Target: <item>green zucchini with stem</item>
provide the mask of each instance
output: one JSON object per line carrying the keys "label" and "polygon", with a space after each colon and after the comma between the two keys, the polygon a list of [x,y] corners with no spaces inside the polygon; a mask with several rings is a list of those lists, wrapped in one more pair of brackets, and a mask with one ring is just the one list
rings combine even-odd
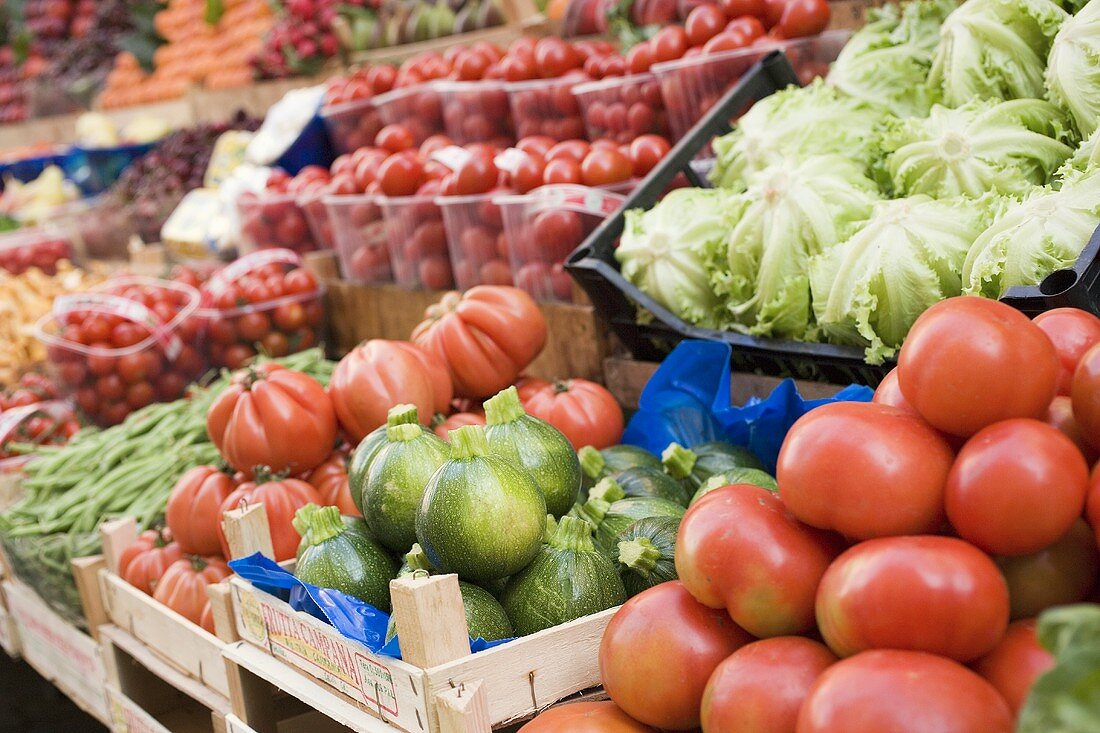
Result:
{"label": "green zucchini with stem", "polygon": [[397,565],[381,545],[358,532],[348,530],[336,506],[327,506],[296,513],[297,519],[300,515],[312,543],[303,551],[296,564],[294,575],[302,581],[321,587],[334,589],[359,599],[383,611],[390,611],[389,583],[396,575]]}
{"label": "green zucchini with stem", "polygon": [[[299,534],[301,538],[296,554],[296,558],[300,559],[303,552],[310,546],[314,544],[311,532],[311,525],[307,520],[308,516],[321,507],[314,504],[307,504],[298,510],[292,520],[292,525]],[[340,515],[347,531],[361,535],[371,541],[376,541],[362,518],[348,515]]]}
{"label": "green zucchini with stem", "polygon": [[689,505],[693,505],[704,496],[714,490],[728,485],[745,484],[754,485],[774,493],[778,491],[777,483],[774,477],[762,470],[753,468],[735,468],[712,476],[695,492]]}
{"label": "green zucchini with stem", "polygon": [[665,499],[686,507],[690,498],[688,492],[681,483],[661,470],[646,466],[636,466],[616,473],[612,477],[627,497],[652,497]]}
{"label": "green zucchini with stem", "polygon": [[391,408],[388,412],[387,422],[367,435],[352,452],[348,466],[349,489],[354,503],[361,513],[365,515],[362,495],[365,490],[370,466],[375,456],[388,442],[387,427],[404,424],[418,424],[418,411],[416,406],[411,404],[400,404]]}
{"label": "green zucchini with stem", "polygon": [[615,556],[618,563],[618,570],[628,596],[633,596],[651,587],[678,578],[674,558],[677,533],[680,522],[678,518],[667,516],[655,516],[641,519],[630,525],[616,537]]}
{"label": "green zucchini with stem", "polygon": [[662,463],[667,473],[674,478],[681,481],[689,492],[694,493],[712,476],[738,468],[749,468],[764,469],[763,465],[749,450],[725,443],[715,441],[701,444],[692,449],[688,449],[675,442],[670,444],[662,454]]}
{"label": "green zucchini with stem", "polygon": [[587,521],[593,527],[596,543],[605,553],[612,554],[616,545],[617,535],[636,521],[647,517],[658,516],[667,516],[680,519],[686,511],[684,507],[672,501],[655,497],[627,497],[616,481],[610,478],[604,478],[591,490],[588,501],[573,510],[571,514]]}
{"label": "green zucchini with stem", "polygon": [[580,448],[577,454],[582,474],[582,501],[587,498],[587,492],[601,479],[635,467],[646,467],[660,470],[662,466],[660,458],[640,447],[629,445],[618,445],[599,450],[590,445]]}

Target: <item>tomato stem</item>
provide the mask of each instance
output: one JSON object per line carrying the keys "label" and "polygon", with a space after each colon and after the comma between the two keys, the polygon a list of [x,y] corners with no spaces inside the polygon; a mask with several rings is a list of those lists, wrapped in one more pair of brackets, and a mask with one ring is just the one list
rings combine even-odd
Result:
{"label": "tomato stem", "polygon": [[553,390],[556,395],[560,394],[569,393],[571,386],[571,380],[555,380],[553,383]]}

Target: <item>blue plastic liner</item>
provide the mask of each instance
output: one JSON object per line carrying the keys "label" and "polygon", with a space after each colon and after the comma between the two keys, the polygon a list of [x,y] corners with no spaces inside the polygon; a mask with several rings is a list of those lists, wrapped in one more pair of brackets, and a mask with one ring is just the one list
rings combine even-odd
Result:
{"label": "blue plastic liner", "polygon": [[833,397],[816,400],[803,400],[792,379],[783,380],[764,400],[753,398],[741,407],[730,405],[730,366],[731,348],[728,344],[712,341],[688,340],[679,344],[664,361],[644,388],[637,411],[624,432],[623,443],[638,446],[658,455],[673,441],[690,448],[704,442],[719,440],[750,449],[774,475],[779,450],[787,432],[796,420],[813,408],[836,401],[870,401],[874,391],[865,386],[850,385]]}
{"label": "blue plastic liner", "polygon": [[[230,561],[228,566],[258,589],[279,598],[296,610],[304,612],[332,626],[345,637],[363,644],[373,653],[394,658],[401,659],[398,637],[385,643],[389,615],[358,599],[335,590],[322,588],[303,582],[273,561],[258,552],[250,556]],[[505,643],[511,639],[489,641],[471,638],[471,651],[475,653]]]}
{"label": "blue plastic liner", "polygon": [[22,182],[30,182],[37,178],[49,165],[58,165],[64,168],[72,152],[67,150],[62,152],[20,159],[0,164],[0,178],[13,178]]}
{"label": "blue plastic liner", "polygon": [[104,147],[87,147],[75,146],[71,154],[63,165],[67,177],[75,183],[85,195],[93,195],[103,192],[116,182],[121,175],[133,162],[153,149],[159,141],[154,142]]}
{"label": "blue plastic liner", "polygon": [[317,165],[328,168],[335,159],[335,153],[322,118],[318,111],[310,120],[295,140],[277,159],[276,165],[291,175],[295,175],[303,168],[309,165]]}

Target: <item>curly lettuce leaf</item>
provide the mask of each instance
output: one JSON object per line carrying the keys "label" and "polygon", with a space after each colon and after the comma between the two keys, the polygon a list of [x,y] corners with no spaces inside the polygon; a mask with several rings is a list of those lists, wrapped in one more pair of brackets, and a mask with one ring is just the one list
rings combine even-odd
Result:
{"label": "curly lettuce leaf", "polygon": [[726,298],[732,328],[755,335],[803,338],[811,325],[809,259],[843,240],[869,213],[877,195],[877,186],[864,174],[861,166],[840,155],[814,156],[799,163],[782,163],[750,175],[748,189],[737,197],[739,215],[728,239],[724,269],[714,271],[715,289]]}
{"label": "curly lettuce leaf", "polygon": [[955,107],[974,99],[999,99],[1040,98],[1044,96],[1044,69],[1053,38],[1069,15],[1051,0],[968,0],[948,16],[941,29],[941,41],[934,56],[928,84],[939,93],[944,105]]}
{"label": "curly lettuce leaf", "polygon": [[718,298],[711,285],[707,261],[712,258],[714,250],[721,246],[733,225],[729,195],[723,191],[703,189],[679,189],[673,191],[648,211],[636,210],[626,211],[624,231],[615,254],[624,277],[677,316],[691,323],[709,327],[717,327]]}
{"label": "curly lettuce leaf", "polygon": [[867,105],[818,79],[808,87],[789,87],[759,101],[742,117],[732,132],[715,140],[713,146],[716,156],[716,164],[709,177],[717,186],[742,191],[750,174],[783,160],[801,160],[814,155],[843,154],[867,166],[878,157],[879,126],[887,112]]}
{"label": "curly lettuce leaf", "polygon": [[1016,733],[1090,733],[1100,729],[1100,606],[1093,604],[1078,604],[1050,609],[1039,617],[1037,629],[1039,642],[1055,656],[1055,666],[1036,680],[1018,716]]}
{"label": "curly lettuce leaf", "polygon": [[955,0],[915,0],[899,11],[896,5],[886,6],[849,40],[832,66],[826,81],[843,92],[872,106],[881,107],[898,116],[925,116],[938,95],[925,84],[932,62],[932,57],[938,43],[940,26],[945,18],[956,6]]}
{"label": "curly lettuce leaf", "polygon": [[1043,185],[1073,152],[1074,148],[1062,141],[1069,124],[1068,118],[1053,104],[1039,99],[1021,99],[1004,102],[975,100],[956,109],[934,105],[928,118],[912,118],[894,123],[884,135],[883,149],[889,152],[885,165],[895,189],[900,195],[925,194],[938,199],[962,195],[977,198],[992,190],[1005,195],[1022,196],[1038,185]]}
{"label": "curly lettuce leaf", "polygon": [[1076,149],[1073,155],[1057,173],[1057,178],[1063,185],[1067,182],[1086,174],[1100,170],[1100,129],[1096,130]]}
{"label": "curly lettuce leaf", "polygon": [[989,197],[984,200],[956,199],[938,200],[920,195],[875,203],[871,218],[850,238],[815,258],[811,267],[811,285],[814,311],[820,335],[833,342],[864,346],[866,361],[877,364],[895,355],[916,319],[929,307],[943,299],[961,294],[961,270],[969,247],[990,222],[997,203]]}
{"label": "curly lettuce leaf", "polygon": [[1077,14],[1066,21],[1055,37],[1049,55],[1045,78],[1047,98],[1069,113],[1083,137],[1087,137],[1100,127],[1100,2],[1090,2]]}
{"label": "curly lettuce leaf", "polygon": [[1022,201],[1013,205],[976,239],[967,255],[963,268],[963,289],[965,293],[1000,298],[1007,288],[1018,285],[1036,285],[1053,272],[1073,265],[1100,222],[1100,171],[1065,182],[1060,190],[1038,189]]}

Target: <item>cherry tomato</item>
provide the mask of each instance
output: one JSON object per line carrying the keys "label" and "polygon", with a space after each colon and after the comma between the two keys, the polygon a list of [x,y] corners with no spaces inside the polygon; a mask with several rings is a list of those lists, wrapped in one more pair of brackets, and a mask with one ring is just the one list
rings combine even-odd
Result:
{"label": "cherry tomato", "polygon": [[817,678],[838,659],[823,644],[801,637],[787,636],[754,642],[740,648],[718,666],[709,679],[702,699],[701,722],[703,731],[795,731],[799,710]]}
{"label": "cherry tomato", "polygon": [[896,650],[876,650],[862,653],[833,665],[819,677],[799,713],[797,733],[869,733],[873,731],[959,733],[1011,733],[1013,726],[1011,712],[999,692],[979,675],[951,660],[925,653]]}
{"label": "cherry tomato", "polygon": [[830,11],[827,0],[784,0],[784,5],[782,13],[774,31],[779,38],[797,38],[815,35],[823,31],[829,25]]}
{"label": "cherry tomato", "polygon": [[126,403],[131,409],[136,410],[151,404],[156,398],[156,393],[153,385],[148,382],[140,382],[135,384],[130,385],[126,393]]}
{"label": "cherry tomato", "polygon": [[391,153],[398,153],[416,147],[415,138],[410,130],[405,125],[397,124],[391,124],[383,127],[378,133],[373,144]]}
{"label": "cherry tomato", "polygon": [[918,418],[891,406],[868,403],[840,402],[818,407],[797,420],[786,436],[778,457],[777,479],[783,501],[794,516],[808,524],[859,539],[902,534],[917,534],[938,531],[943,517],[944,485],[955,454],[941,436]]}
{"label": "cherry tomato", "polygon": [[721,31],[728,21],[723,11],[714,5],[701,5],[694,8],[688,15],[684,25],[684,30],[686,34],[688,45],[693,46],[701,46]]}
{"label": "cherry tomato", "polygon": [[275,325],[280,329],[285,332],[293,331],[302,327],[305,321],[305,317],[304,310],[301,304],[296,302],[279,304],[274,311],[273,318]]}
{"label": "cherry tomato", "polygon": [[540,76],[544,78],[556,78],[562,76],[569,71],[583,65],[583,59],[573,46],[560,38],[548,37],[538,40],[534,53],[535,64]]}
{"label": "cherry tomato", "polygon": [[719,0],[718,4],[728,19],[733,19],[744,16],[751,16],[759,18],[764,18],[767,12],[766,3],[762,0]]}
{"label": "cherry tomato", "polygon": [[525,137],[517,142],[516,147],[529,155],[536,155],[542,158],[546,157],[548,153],[557,143],[552,137],[536,135]]}
{"label": "cherry tomato", "polygon": [[1081,602],[1087,599],[1096,586],[1100,565],[1100,554],[1092,529],[1081,519],[1077,519],[1065,536],[1050,546],[1034,554],[994,558],[1008,583],[1012,619],[1033,617],[1050,607]]}
{"label": "cherry tomato", "polygon": [[136,345],[149,336],[149,332],[145,328],[137,324],[128,321],[124,321],[112,327],[111,338],[111,342],[114,347],[120,349]]}
{"label": "cherry tomato", "polygon": [[125,382],[129,384],[134,384],[148,379],[148,363],[141,351],[120,356],[117,361],[116,370]]}
{"label": "cherry tomato", "polygon": [[544,177],[545,162],[541,155],[535,154],[525,154],[513,168],[510,174],[510,181],[512,186],[519,193],[526,193],[542,185]]}
{"label": "cherry tomato", "polygon": [[262,312],[254,311],[243,314],[237,318],[236,325],[236,329],[241,339],[250,344],[260,340],[271,328],[271,323],[267,316]]}
{"label": "cherry tomato", "polygon": [[653,53],[651,45],[647,42],[641,42],[632,47],[627,53],[625,59],[626,66],[631,74],[639,74],[648,72],[654,61]]}
{"label": "cherry tomato", "polygon": [[760,18],[766,28],[770,30],[780,22],[788,0],[763,0],[764,8],[764,14],[752,13]]}
{"label": "cherry tomato", "polygon": [[947,517],[960,536],[992,554],[1017,555],[1033,553],[1051,545],[1066,534],[1084,507],[1089,482],[1088,467],[1076,446],[1059,430],[1036,420],[1014,419],[993,424],[977,433],[962,448],[947,478],[945,498]]}
{"label": "cherry tomato", "polygon": [[905,398],[933,427],[953,435],[968,437],[991,423],[1014,417],[1042,417],[1055,394],[1060,366],[1054,347],[1044,333],[1021,313],[1000,302],[974,296],[962,296],[939,302],[924,312],[913,325],[901,349],[898,362],[898,379]]}
{"label": "cherry tomato", "polygon": [[127,385],[118,374],[108,374],[96,380],[95,387],[96,392],[101,399],[106,402],[111,402],[123,399],[126,393]]}
{"label": "cherry tomato", "polygon": [[749,43],[764,36],[766,31],[758,17],[750,16],[741,16],[729,21],[725,27],[724,32],[738,34],[744,36]]}
{"label": "cherry tomato", "polygon": [[563,158],[570,159],[579,164],[581,163],[591,150],[591,146],[587,141],[581,140],[568,140],[554,144],[546,153],[544,157],[548,163],[555,160]]}
{"label": "cherry tomato", "polygon": [[1052,655],[1040,645],[1036,632],[1036,623],[1033,618],[1012,623],[1000,643],[988,654],[977,661],[974,667],[976,671],[1000,692],[1014,715],[1018,714],[1023,705],[1032,686],[1037,678],[1055,666],[1055,661]]}
{"label": "cherry tomato", "polygon": [[404,196],[413,195],[426,180],[423,165],[419,159],[412,155],[399,154],[388,157],[378,168],[378,179],[383,193],[388,196]]}
{"label": "cherry tomato", "polygon": [[544,169],[543,181],[547,184],[564,183],[579,184],[582,180],[581,165],[571,158],[558,158],[548,161]]}
{"label": "cherry tomato", "polygon": [[421,157],[426,159],[439,150],[454,144],[451,138],[443,134],[433,134],[424,140],[419,147],[419,153]]}
{"label": "cherry tomato", "polygon": [[629,152],[633,168],[633,176],[642,177],[649,173],[668,153],[671,147],[668,141],[659,135],[645,134],[636,138],[630,143]]}
{"label": "cherry tomato", "polygon": [[272,357],[280,357],[285,356],[290,352],[289,341],[286,335],[278,331],[270,331],[264,335],[260,341],[264,353]]}
{"label": "cherry tomato", "polygon": [[469,195],[486,193],[496,185],[499,173],[491,157],[476,154],[470,156],[455,172],[455,191],[457,195]]}
{"label": "cherry tomato", "polygon": [[583,184],[589,186],[598,186],[619,183],[630,179],[633,172],[633,166],[629,157],[621,153],[618,149],[593,149],[584,159],[581,165],[581,179]]}

